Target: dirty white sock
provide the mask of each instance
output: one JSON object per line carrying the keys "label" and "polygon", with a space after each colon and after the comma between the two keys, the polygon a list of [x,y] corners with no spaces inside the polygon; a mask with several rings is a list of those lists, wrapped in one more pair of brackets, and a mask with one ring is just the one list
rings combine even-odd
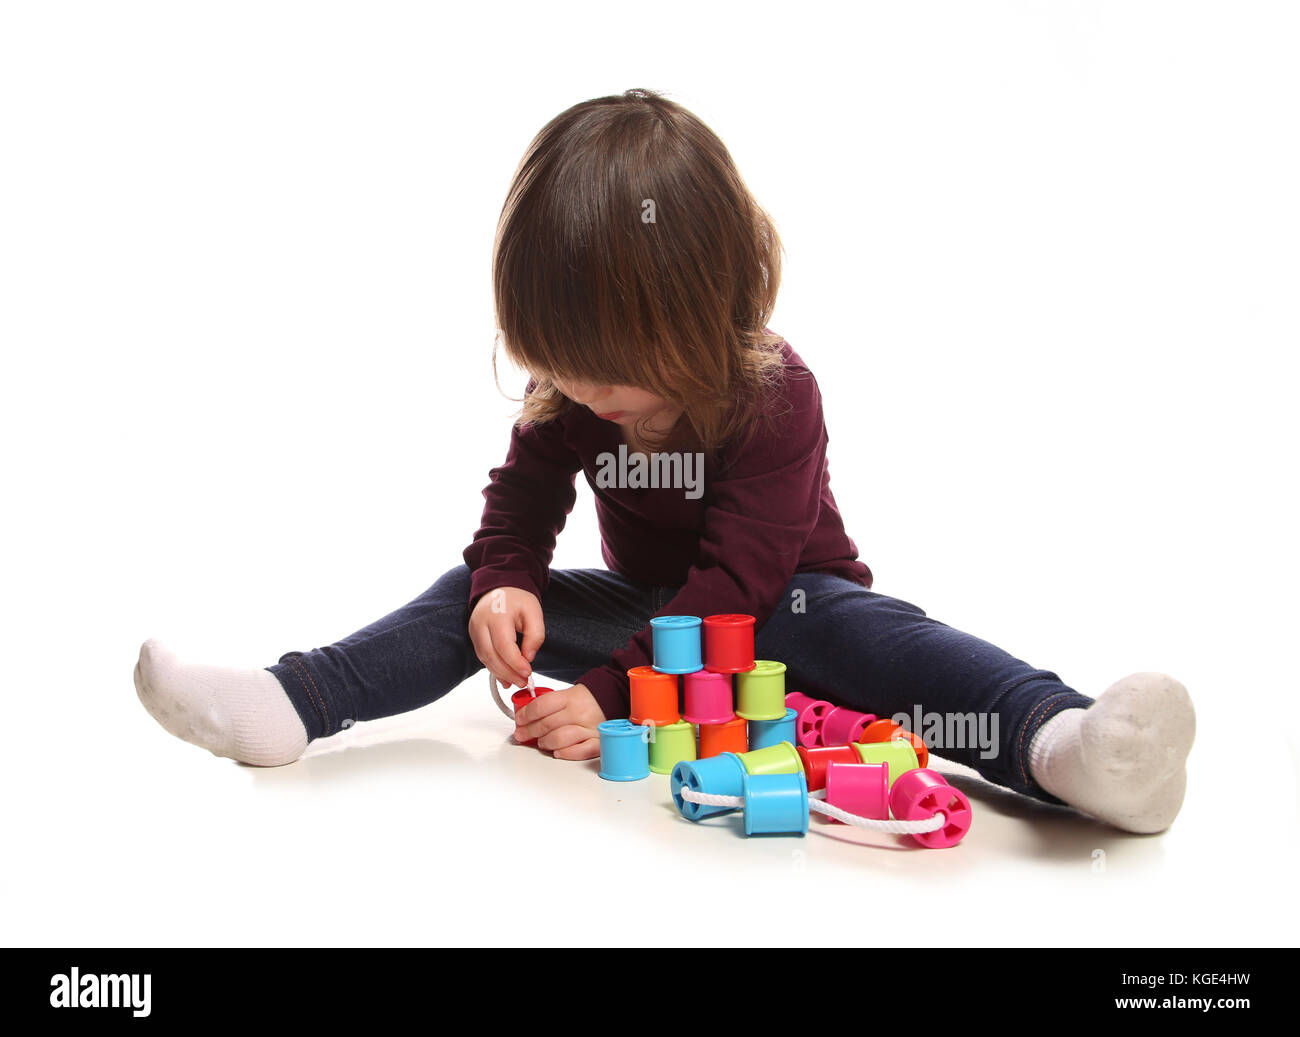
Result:
{"label": "dirty white sock", "polygon": [[149,713],[171,734],[221,756],[260,766],[278,766],[295,761],[304,751],[308,741],[306,729],[276,675],[265,669],[232,668],[185,663],[154,638],[143,643],[133,676],[138,696]]}
{"label": "dirty white sock", "polygon": [[1126,831],[1148,834],[1168,829],[1183,803],[1186,779],[1185,762],[1195,734],[1195,715],[1186,687],[1167,674],[1141,671],[1115,682],[1087,709],[1065,709],[1039,728],[1030,746],[1030,773],[1041,786],[1070,805]]}

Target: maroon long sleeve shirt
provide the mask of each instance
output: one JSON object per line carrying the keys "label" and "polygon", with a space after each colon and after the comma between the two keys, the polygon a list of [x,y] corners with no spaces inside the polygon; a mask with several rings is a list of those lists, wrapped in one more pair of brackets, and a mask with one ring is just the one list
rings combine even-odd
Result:
{"label": "maroon long sleeve shirt", "polygon": [[[623,441],[620,428],[577,405],[553,421],[513,430],[505,463],[490,471],[481,526],[462,556],[472,572],[470,609],[484,593],[499,587],[523,588],[542,598],[556,541],[576,500],[576,473],[582,471],[593,490],[605,563],[609,569],[639,583],[681,587],[656,615],[754,614],[760,627],[777,607],[794,572],[832,572],[870,588],[873,578],[845,530],[830,488],[826,452],[828,440],[817,381],[787,342],[781,344],[784,380],[773,405],[780,421],[759,431],[740,449],[723,448],[714,462],[704,466],[702,496],[691,500],[682,488],[606,487],[596,481],[602,452],[617,456]],[[628,668],[652,663],[651,627],[647,625],[606,662],[581,678],[609,719],[629,716]]]}

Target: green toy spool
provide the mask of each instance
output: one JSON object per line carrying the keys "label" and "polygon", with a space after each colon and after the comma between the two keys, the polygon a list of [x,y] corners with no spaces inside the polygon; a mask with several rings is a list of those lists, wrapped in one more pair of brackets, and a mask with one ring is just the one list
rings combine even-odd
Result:
{"label": "green toy spool", "polygon": [[899,740],[871,743],[855,743],[854,747],[862,758],[863,762],[872,764],[887,763],[889,782],[891,787],[897,777],[909,770],[918,768],[919,764],[915,750],[910,742]]}
{"label": "green toy spool", "polygon": [[764,748],[737,754],[747,773],[752,775],[761,774],[794,774],[803,772],[802,761],[794,747],[788,742],[783,741]]}
{"label": "green toy spool", "polygon": [[747,720],[760,721],[781,720],[786,714],[785,693],[785,677],[786,667],[784,663],[767,660],[756,660],[754,669],[736,674],[737,692],[737,702],[736,715]]}
{"label": "green toy spool", "polygon": [[680,720],[674,724],[654,727],[651,732],[651,739],[649,743],[649,766],[651,771],[658,774],[670,774],[678,762],[697,760],[696,735],[695,726],[684,720]]}

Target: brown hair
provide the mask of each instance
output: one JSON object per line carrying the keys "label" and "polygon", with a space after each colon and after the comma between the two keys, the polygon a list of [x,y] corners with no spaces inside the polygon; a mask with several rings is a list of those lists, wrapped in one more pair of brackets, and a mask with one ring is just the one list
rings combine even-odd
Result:
{"label": "brown hair", "polygon": [[635,89],[575,104],[551,120],[533,139],[516,171],[499,220],[492,261],[497,337],[512,361],[529,372],[536,382],[517,419],[520,425],[551,420],[574,405],[550,382],[551,377],[637,387],[665,398],[683,411],[673,430],[659,439],[639,433],[640,441],[658,446],[689,443],[708,452],[752,433],[765,392],[781,374],[780,338],[767,328],[780,283],[782,245],[772,220],[752,197],[721,140],[691,112],[653,90]]}

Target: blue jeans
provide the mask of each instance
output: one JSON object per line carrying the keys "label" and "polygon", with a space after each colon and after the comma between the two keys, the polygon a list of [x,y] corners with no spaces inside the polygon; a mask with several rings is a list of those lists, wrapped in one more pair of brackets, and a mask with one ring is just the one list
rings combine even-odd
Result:
{"label": "blue jeans", "polygon": [[[971,766],[987,780],[1049,803],[1062,803],[1031,779],[1028,760],[1029,741],[1044,722],[1065,708],[1090,706],[1094,700],[1064,685],[1055,673],[1031,667],[997,647],[933,619],[916,606],[828,573],[795,574],[774,614],[756,632],[756,657],[786,663],[787,688],[884,718],[904,713],[939,757]],[[330,646],[288,652],[268,668],[284,686],[311,739],[330,736],[360,720],[371,720],[416,709],[436,700],[482,669],[467,634],[470,570],[460,564],[411,602]],[[679,588],[639,584],[603,569],[553,570],[542,601],[547,636],[533,663],[536,671],[570,683],[605,662],[674,597]]]}

